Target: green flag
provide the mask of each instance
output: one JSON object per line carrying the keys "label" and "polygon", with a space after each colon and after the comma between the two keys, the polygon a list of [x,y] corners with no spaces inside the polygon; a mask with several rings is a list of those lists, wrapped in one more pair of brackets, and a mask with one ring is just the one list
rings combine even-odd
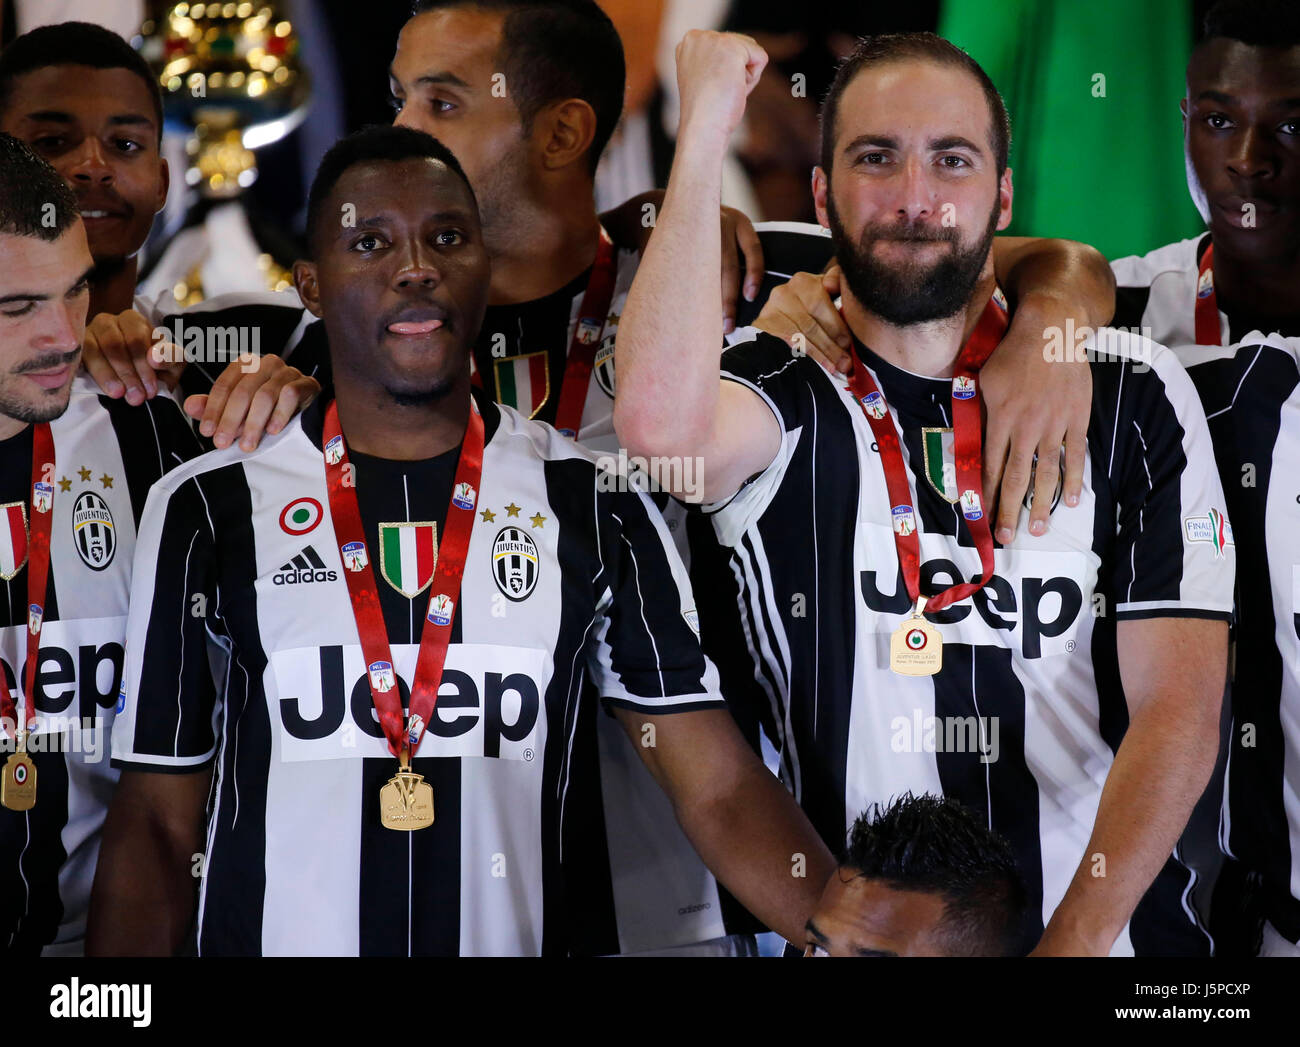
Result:
{"label": "green flag", "polygon": [[1178,102],[1185,92],[1184,73],[1191,46],[1192,18],[1188,0],[1088,0],[944,0],[939,33],[968,52],[981,64],[1005,98],[1012,122],[1013,218],[1008,234],[1062,237],[1090,243],[1110,258],[1144,253],[1169,242],[1197,235],[1204,227],[1187,193]]}

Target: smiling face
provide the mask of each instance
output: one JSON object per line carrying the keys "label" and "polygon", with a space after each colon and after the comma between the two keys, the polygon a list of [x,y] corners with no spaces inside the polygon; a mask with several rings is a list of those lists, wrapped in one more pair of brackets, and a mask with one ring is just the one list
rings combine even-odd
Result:
{"label": "smiling face", "polygon": [[1189,186],[1196,204],[1209,225],[1216,245],[1235,254],[1262,262],[1292,259],[1300,250],[1300,48],[1262,48],[1227,39],[1213,39],[1197,48],[1187,68],[1187,94],[1182,103]]}
{"label": "smiling face", "polygon": [[67,406],[71,385],[79,363],[89,301],[89,279],[92,263],[83,222],[77,220],[53,242],[34,237],[0,233],[0,413],[21,422],[49,421],[61,415]]}
{"label": "smiling face", "polygon": [[[463,180],[442,162],[424,157],[394,161],[363,161],[345,170],[331,192],[318,227],[313,230],[313,261],[299,263],[294,272],[300,295],[313,314],[324,318],[336,380],[379,387],[399,403],[417,403],[439,397],[468,376],[469,354],[481,325],[487,299],[490,272],[474,201]],[[332,216],[355,215],[355,222],[346,224]]]}
{"label": "smiling face", "polygon": [[482,226],[490,239],[508,229],[514,201],[527,198],[530,140],[508,88],[502,96],[503,65],[500,53],[504,15],[463,6],[427,12],[410,19],[402,29],[390,70],[390,86],[397,111],[394,124],[426,132],[447,145],[465,170],[480,205]]}
{"label": "smiling face", "polygon": [[168,167],[159,152],[160,131],[152,98],[138,74],[123,68],[100,69],[81,65],[58,65],[37,69],[17,77],[0,128],[20,139],[55,168],[75,192],[93,257],[98,264],[130,258],[143,247],[156,213],[164,206],[168,188]]}
{"label": "smiling face", "polygon": [[964,309],[988,260],[993,232],[1010,223],[1012,190],[1009,170],[999,176],[991,142],[991,114],[980,83],[964,69],[924,60],[893,60],[865,66],[846,87],[839,103],[830,171],[815,170],[813,189],[819,220],[833,231],[838,257],[852,292],[867,309],[893,324],[904,325],[949,317]]}

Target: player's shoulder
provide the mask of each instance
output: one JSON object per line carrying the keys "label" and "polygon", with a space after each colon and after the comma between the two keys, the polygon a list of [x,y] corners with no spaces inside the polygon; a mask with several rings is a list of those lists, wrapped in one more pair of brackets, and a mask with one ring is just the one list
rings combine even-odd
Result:
{"label": "player's shoulder", "polygon": [[1149,287],[1162,274],[1196,272],[1201,236],[1162,245],[1144,255],[1132,255],[1113,260],[1111,265],[1118,287]]}
{"label": "player's shoulder", "polygon": [[108,397],[86,373],[81,372],[73,379],[67,409],[54,424],[58,429],[88,433],[101,431],[104,439],[115,439],[120,443],[137,436],[147,437],[165,451],[173,451],[185,458],[192,458],[200,449],[189,423],[176,401],[164,391],[139,406],[129,404],[125,399],[115,399]]}
{"label": "player's shoulder", "polygon": [[721,369],[723,374],[761,385],[786,381],[806,381],[809,367],[821,369],[804,353],[796,352],[782,339],[752,326],[736,329],[728,339],[728,347],[721,356]]}
{"label": "player's shoulder", "polygon": [[167,498],[186,485],[233,467],[238,467],[243,474],[245,483],[251,488],[262,482],[269,484],[283,484],[287,472],[294,468],[292,456],[295,452],[305,463],[307,450],[316,450],[302,429],[302,416],[301,412],[277,434],[264,436],[255,450],[245,451],[236,444],[200,454],[174,469],[154,485],[159,497]]}
{"label": "player's shoulder", "polygon": [[1084,344],[1091,367],[1095,392],[1113,397],[1129,391],[1135,394],[1144,392],[1171,397],[1186,396],[1191,387],[1185,369],[1175,353],[1168,348],[1140,334],[1122,329],[1104,327],[1092,332]]}

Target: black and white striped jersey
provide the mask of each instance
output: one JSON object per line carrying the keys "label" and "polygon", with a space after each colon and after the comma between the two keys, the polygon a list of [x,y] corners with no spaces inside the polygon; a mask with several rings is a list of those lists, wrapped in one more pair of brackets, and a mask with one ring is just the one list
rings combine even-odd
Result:
{"label": "black and white striped jersey", "polygon": [[[200,895],[198,943],[202,954],[545,954],[579,950],[587,838],[602,828],[594,728],[604,711],[591,695],[652,714],[722,706],[714,671],[700,651],[684,568],[652,503],[555,431],[479,397],[488,435],[477,512],[439,700],[413,767],[434,787],[436,821],[430,828],[403,834],[380,827],[378,792],[397,767],[378,729],[331,517],[320,442],[325,397],[254,453],[209,453],[157,486],[144,515],[128,631],[125,704],[114,740],[114,762],[130,770],[194,772],[213,764],[217,778]],[[389,462],[355,454],[357,494],[404,701],[430,594],[423,572],[391,543],[396,530],[442,524],[458,452],[425,463]],[[229,651],[229,674],[216,695],[206,665],[205,636]]]}
{"label": "black and white striped jersey", "polygon": [[1237,543],[1237,614],[1235,668],[1232,686],[1233,722],[1220,833],[1221,848],[1263,881],[1267,917],[1286,934],[1300,937],[1300,340],[1255,332],[1243,342],[1229,347],[1190,346],[1176,350],[1200,396],[1207,417]]}
{"label": "black and white striped jersey", "polygon": [[[1173,347],[1195,344],[1195,308],[1201,260],[1212,241],[1208,232],[1199,237],[1168,244],[1144,255],[1121,258],[1110,263],[1117,282],[1114,326],[1138,333],[1162,345]],[[1236,309],[1231,316],[1219,309],[1220,343],[1226,345],[1239,342],[1254,330],[1272,331],[1279,328],[1279,322],[1249,315]],[[1293,336],[1300,335],[1300,313],[1299,309],[1289,322],[1280,323],[1280,333]]]}
{"label": "black and white striped jersey", "polygon": [[[1083,498],[1079,507],[1055,506],[1047,534],[1030,538],[1025,514],[1014,542],[995,551],[996,579],[972,598],[930,616],[944,636],[943,670],[935,677],[905,678],[889,670],[890,637],[911,611],[897,556],[884,474],[868,422],[844,381],[770,336],[752,331],[723,357],[723,377],[750,387],[770,406],[785,433],[775,461],[726,504],[705,508],[718,543],[728,551],[743,635],[742,662],[710,642],[709,620],[702,621],[707,652],[718,661],[727,701],[742,719],[763,724],[779,745],[782,777],[830,847],[839,848],[857,814],[906,790],[953,795],[984,815],[1011,842],[1033,895],[1037,931],[1059,903],[1086,850],[1101,792],[1129,718],[1117,662],[1116,623],[1151,616],[1231,617],[1234,553],[1205,420],[1191,383],[1168,350],[1122,335],[1094,362],[1094,404]],[[919,514],[922,594],[930,594],[979,575],[979,560],[959,511],[952,451],[950,380],[921,377],[890,365],[859,347],[900,427]],[[1113,951],[1203,950],[1208,944],[1182,900],[1189,873],[1171,858]],[[1146,368],[1119,361],[1119,352],[1151,360]]]}
{"label": "black and white striped jersey", "polygon": [[[185,417],[163,397],[137,408],[101,395],[85,376],[75,379],[67,411],[51,424],[55,456],[51,559],[35,683],[36,722],[27,745],[37,770],[37,804],[26,813],[0,808],[0,953],[77,952],[82,941],[101,828],[117,775],[108,762],[110,735],[119,698],[131,567],[139,518],[151,485],[165,472],[199,452]],[[25,564],[14,564],[10,545],[0,555],[0,649],[6,688],[17,692],[27,649],[27,572]],[[32,428],[0,444],[0,500],[6,519],[21,524],[31,512]],[[6,735],[0,760],[13,751],[14,740]]]}
{"label": "black and white striped jersey", "polygon": [[[670,807],[616,720],[597,717],[601,769],[601,799],[590,812],[592,829],[573,845],[590,851],[581,866],[588,882],[572,897],[583,950],[595,953],[640,952],[688,945],[757,926],[716,882],[685,838]],[[306,373],[328,382],[328,348],[323,322],[310,315],[295,294],[266,292],[221,296],[179,313],[165,314],[140,301],[136,306],[155,326],[166,327],[190,359],[216,362],[187,368],[181,381],[184,395],[208,391],[237,346],[277,354]],[[488,394],[525,415],[549,423],[554,422],[567,356],[590,275],[589,269],[553,294],[523,304],[488,306],[472,362]],[[615,332],[640,257],[633,251],[619,250],[613,298],[595,360],[579,434],[582,446],[601,453],[616,454],[619,446],[612,424]],[[680,553],[687,557],[684,511],[672,501],[660,506]]]}

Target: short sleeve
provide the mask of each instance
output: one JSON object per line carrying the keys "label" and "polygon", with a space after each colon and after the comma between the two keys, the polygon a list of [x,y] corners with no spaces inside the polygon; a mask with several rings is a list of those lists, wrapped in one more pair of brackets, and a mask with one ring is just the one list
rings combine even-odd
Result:
{"label": "short sleeve", "polygon": [[174,486],[165,482],[152,490],[140,522],[132,580],[122,688],[113,735],[113,764],[126,769],[183,772],[198,770],[210,761],[216,750],[215,712],[216,694],[209,662],[208,623],[217,606],[214,538],[199,478],[190,477]]}
{"label": "short sleeve", "polygon": [[610,703],[654,714],[724,706],[716,671],[700,648],[698,616],[687,573],[660,514],[646,496],[634,490],[616,491],[597,490],[597,536],[600,565],[598,613],[588,663],[601,696]]}
{"label": "short sleeve", "polygon": [[721,379],[745,386],[761,398],[775,416],[782,430],[781,444],[768,468],[750,479],[728,500],[693,507],[711,518],[719,540],[724,546],[733,546],[747,529],[754,524],[774,499],[800,440],[809,410],[809,368],[820,368],[806,357],[795,353],[781,340],[753,329],[737,333],[732,345],[722,356]]}
{"label": "short sleeve", "polygon": [[1206,417],[1191,380],[1169,350],[1144,342],[1150,350],[1150,365],[1127,366],[1101,365],[1120,375],[1109,421],[1113,439],[1107,464],[1117,507],[1116,539],[1111,581],[1118,618],[1183,617],[1232,618],[1235,575],[1235,546]]}

